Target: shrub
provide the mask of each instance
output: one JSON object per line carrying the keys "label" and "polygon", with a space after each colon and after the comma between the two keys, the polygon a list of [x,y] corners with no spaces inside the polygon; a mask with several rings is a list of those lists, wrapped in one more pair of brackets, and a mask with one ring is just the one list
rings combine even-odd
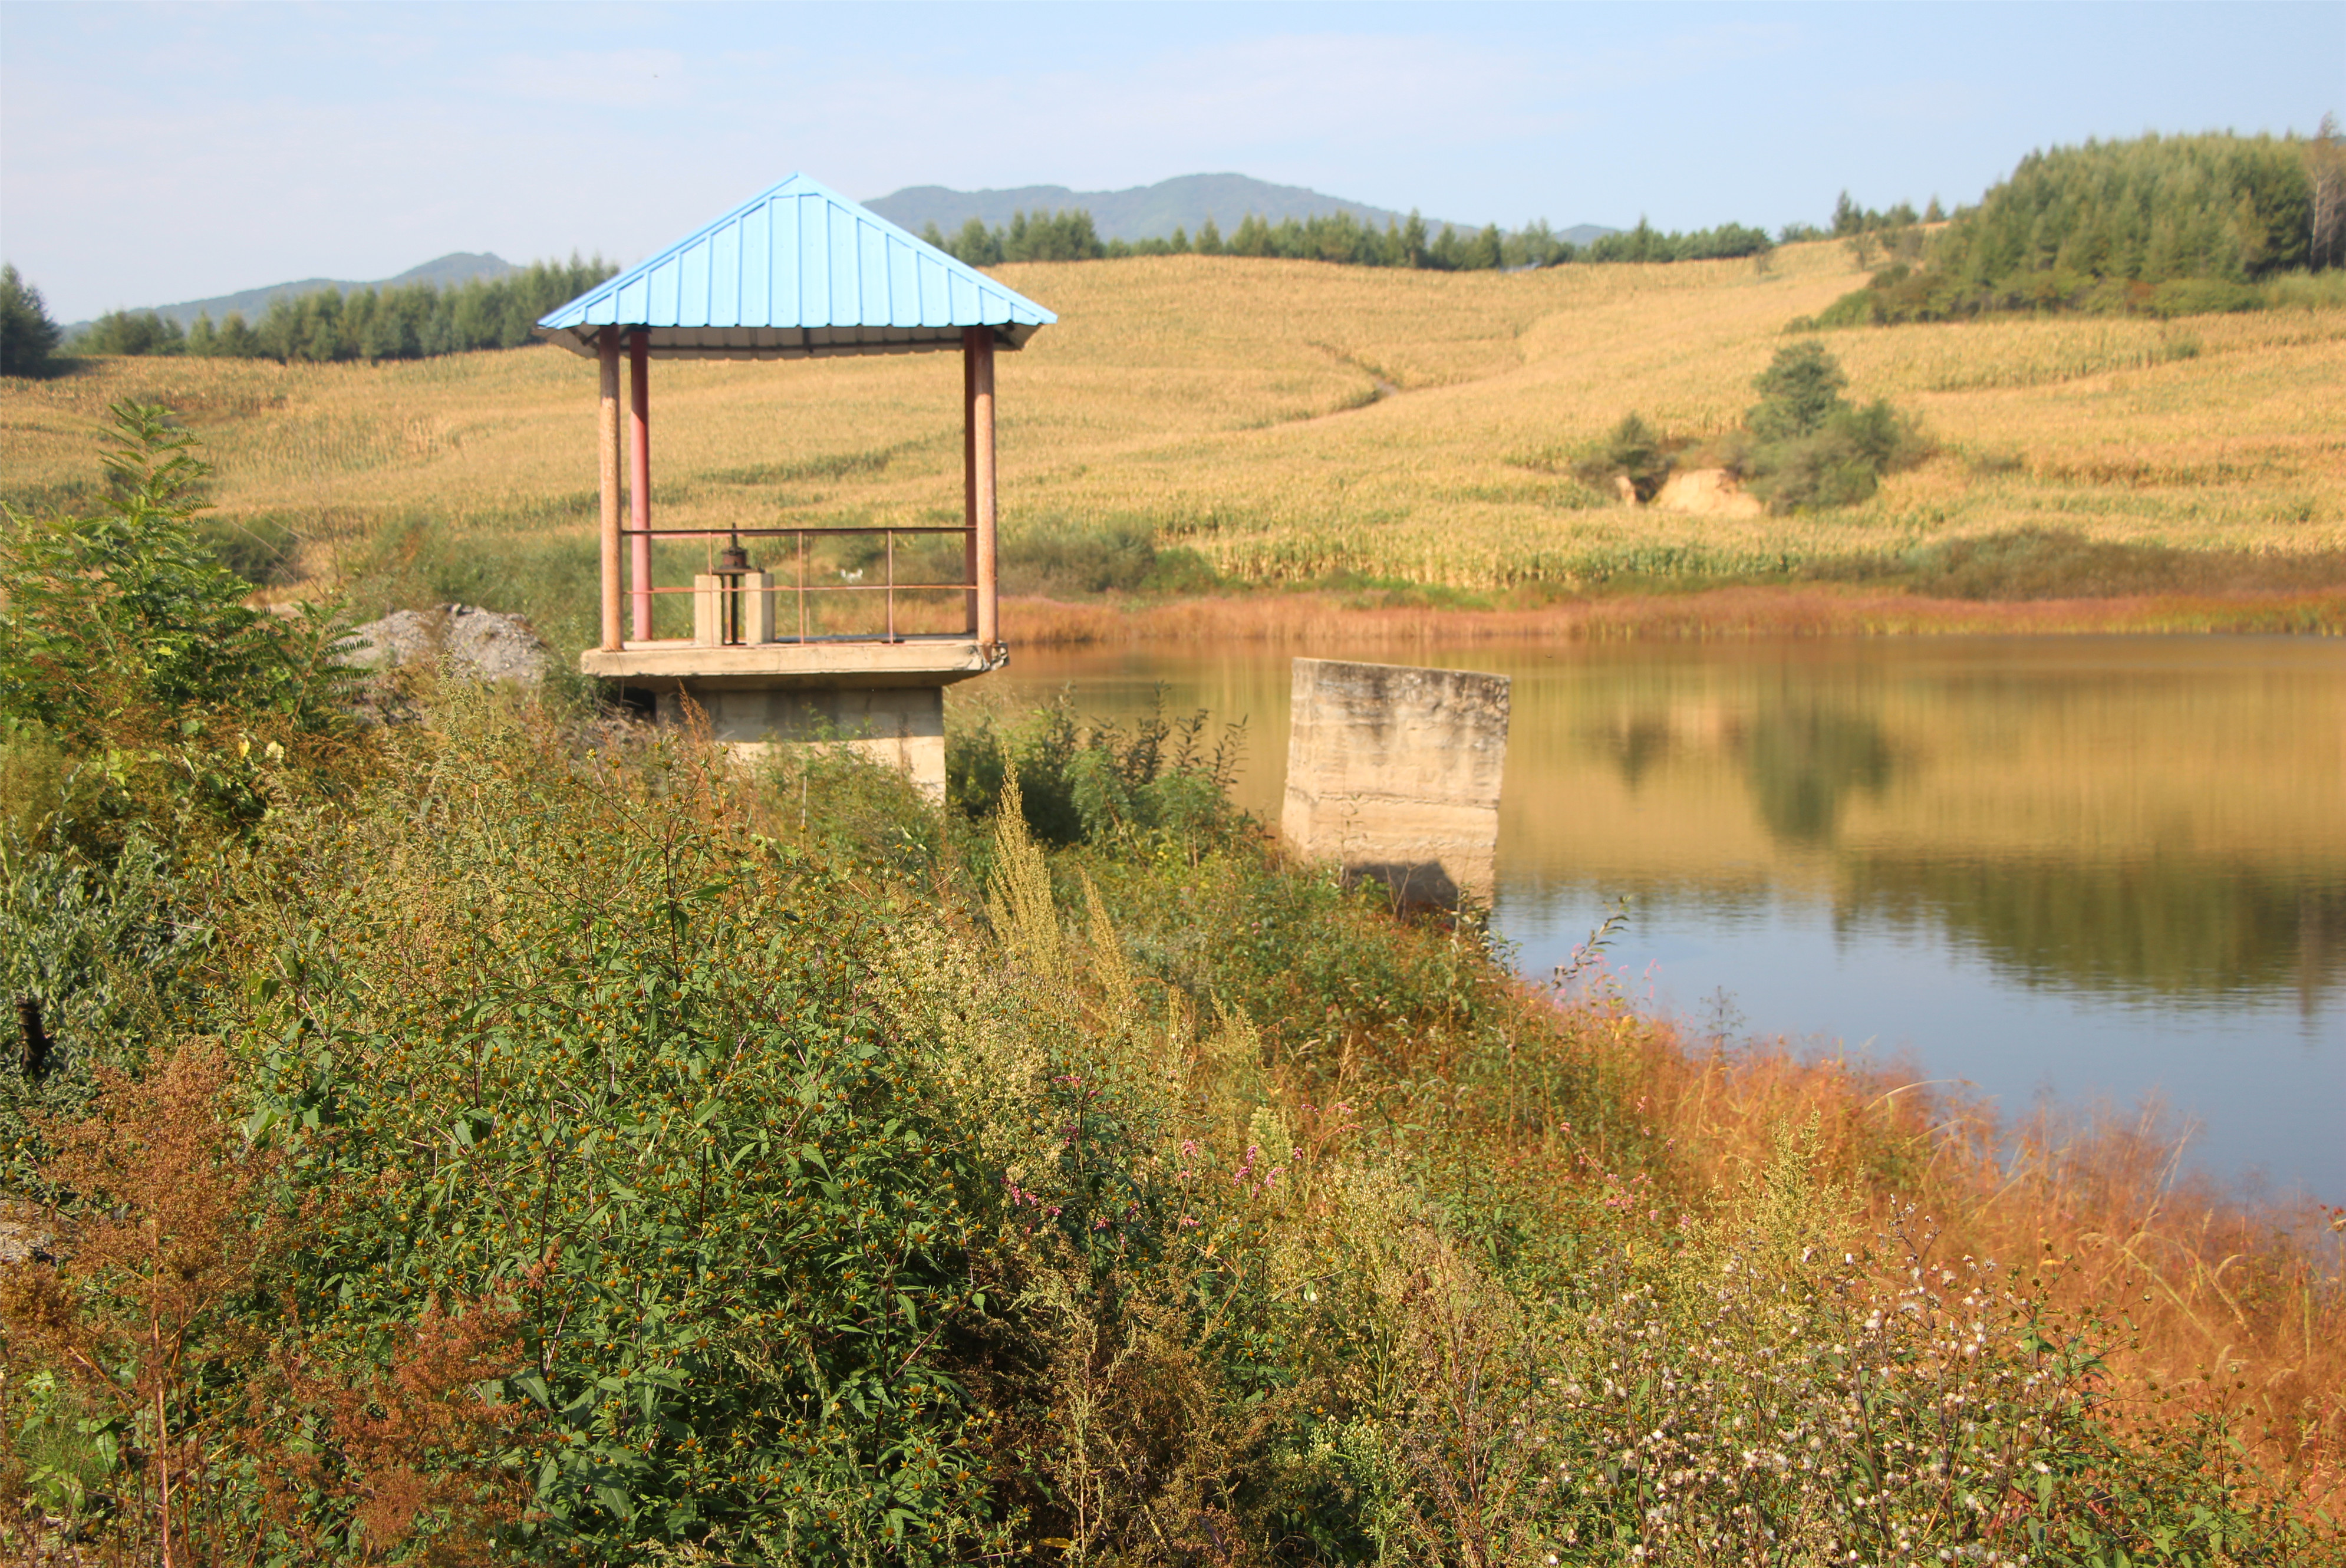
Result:
{"label": "shrub", "polygon": [[1769,367],[1753,382],[1763,401],[1748,412],[1744,424],[1763,443],[1793,440],[1818,434],[1831,417],[1846,406],[1840,395],[1848,380],[1839,364],[1815,340],[1809,340],[1779,351]]}
{"label": "shrub", "polygon": [[1580,455],[1572,467],[1575,476],[1601,492],[1612,492],[1617,480],[1627,480],[1639,502],[1651,501],[1668,477],[1673,462],[1660,434],[1634,412],[1627,414],[1604,439]]}
{"label": "shrub", "polygon": [[1780,514],[1857,504],[1874,495],[1882,473],[1912,465],[1928,454],[1929,447],[1913,421],[1882,400],[1856,408],[1841,396],[1848,380],[1838,361],[1811,338],[1780,350],[1753,384],[1762,399],[1746,413],[1742,429],[1703,443],[1667,440],[1635,413],[1627,414],[1607,437],[1586,451],[1575,465],[1576,475],[1592,486],[1628,482],[1639,501],[1651,501],[1671,472],[1696,452],[1740,475],[1772,511]]}
{"label": "shrub", "polygon": [[1912,421],[1882,400],[1857,409],[1840,396],[1848,381],[1838,363],[1817,341],[1810,340],[1782,349],[1754,383],[1763,399],[1745,417],[1754,443],[1741,461],[1752,490],[1777,514],[1860,504],[1874,494],[1882,474],[1921,460],[1928,449]]}
{"label": "shrub", "polygon": [[1187,594],[1209,591],[1219,585],[1219,577],[1197,552],[1186,547],[1162,549],[1148,524],[1117,520],[1096,528],[1060,522],[1018,532],[1005,539],[1001,547],[1002,585],[1005,592],[1066,597],[1109,594]]}
{"label": "shrub", "polygon": [[1231,725],[1209,748],[1203,711],[1178,719],[1166,716],[1156,700],[1129,730],[1109,720],[1082,724],[1066,705],[1007,720],[992,709],[980,708],[948,738],[947,799],[958,813],[976,821],[992,816],[1014,781],[1022,821],[1047,844],[1107,843],[1139,833],[1202,846],[1226,841],[1240,820],[1227,800],[1243,744],[1243,728]]}
{"label": "shrub", "polygon": [[93,515],[26,518],[7,511],[0,538],[0,717],[45,735],[79,766],[95,764],[102,814],[118,819],[187,809],[229,822],[251,822],[268,809],[265,772],[292,748],[330,740],[347,728],[343,704],[356,677],[333,660],[342,632],[332,610],[312,608],[292,622],[246,606],[249,586],[202,545],[196,520],[208,468],[166,409],[126,402],[112,405],[115,436],[102,460],[112,488]]}

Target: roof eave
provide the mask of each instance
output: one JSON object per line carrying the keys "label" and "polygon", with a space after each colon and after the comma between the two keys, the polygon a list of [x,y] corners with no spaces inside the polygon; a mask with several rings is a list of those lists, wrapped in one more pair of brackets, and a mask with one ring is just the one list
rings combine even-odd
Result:
{"label": "roof eave", "polygon": [[[681,328],[577,323],[560,327],[536,327],[533,334],[584,357],[597,357],[603,331],[645,331],[649,338],[646,358],[660,360],[785,360],[952,351],[964,347],[964,328]],[[998,351],[1017,351],[1044,322],[986,323]]]}

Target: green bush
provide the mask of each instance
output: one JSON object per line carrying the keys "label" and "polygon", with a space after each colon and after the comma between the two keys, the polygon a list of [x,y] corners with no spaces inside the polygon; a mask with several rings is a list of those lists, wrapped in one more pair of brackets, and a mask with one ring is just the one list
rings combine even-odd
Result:
{"label": "green bush", "polygon": [[1120,520],[1095,526],[1056,521],[1012,533],[1000,545],[1001,584],[1005,592],[1066,598],[1111,594],[1188,594],[1209,591],[1219,585],[1219,577],[1199,554],[1186,547],[1160,549],[1152,528],[1145,524]]}
{"label": "green bush", "polygon": [[1660,434],[1634,412],[1627,414],[1604,439],[1584,452],[1573,462],[1573,475],[1601,493],[1610,492],[1617,480],[1627,480],[1639,502],[1650,501],[1667,479],[1672,466],[1672,456]]}
{"label": "green bush", "polygon": [[102,461],[111,486],[92,516],[24,517],[9,510],[0,529],[0,715],[23,737],[37,732],[69,759],[78,784],[95,790],[98,815],[116,820],[190,811],[217,821],[250,823],[269,809],[270,773],[293,749],[313,759],[349,728],[345,705],[356,677],[333,659],[342,633],[333,610],[311,607],[291,621],[245,606],[250,585],[223,565],[200,537],[197,516],[209,468],[194,453],[195,441],[163,408],[121,402],[111,408],[116,431]]}
{"label": "green bush", "polygon": [[0,265],[0,376],[37,377],[53,374],[58,367],[55,353],[62,333],[49,315],[40,290],[24,280],[14,263]]}
{"label": "green bush", "polygon": [[2266,301],[2264,292],[2245,283],[2218,279],[2180,279],[2163,281],[2152,290],[2147,308],[2148,313],[2161,318],[2244,311],[2263,308]]}
{"label": "green bush", "polygon": [[1882,474],[1920,461],[1928,449],[1913,422],[1883,401],[1855,408],[1840,396],[1847,380],[1837,361],[1812,339],[1782,349],[1754,383],[1763,399],[1745,417],[1753,443],[1740,461],[1751,490],[1779,514],[1856,504],[1873,495]]}
{"label": "green bush", "polygon": [[[277,850],[313,868],[312,892],[280,914],[255,973],[300,978],[255,989],[236,1013],[236,1036],[255,1043],[253,1135],[286,1139],[290,1178],[307,1192],[381,1191],[385,1199],[335,1208],[308,1237],[296,1291],[311,1340],[361,1349],[440,1298],[510,1303],[517,1362],[505,1390],[532,1412],[518,1439],[543,1524],[563,1549],[620,1556],[648,1543],[767,1537],[775,1558],[948,1560],[982,1544],[981,1467],[944,1353],[984,1320],[989,1303],[969,1285],[974,1228],[994,1200],[970,1160],[971,1127],[954,1125],[858,993],[872,983],[882,931],[849,886],[804,856],[662,810],[643,788],[712,789],[702,759],[656,756],[638,787],[597,787],[536,738],[484,708],[405,761],[422,772],[405,799],[473,804],[420,834],[388,798],[348,825],[301,824]],[[644,838],[644,810],[668,825]]]}
{"label": "green bush", "polygon": [[1163,713],[1160,692],[1148,711],[1128,728],[1112,721],[1081,722],[1066,704],[1008,719],[984,707],[954,725],[947,749],[947,800],[954,811],[974,821],[991,819],[1015,777],[1022,822],[1046,844],[1107,843],[1137,834],[1203,845],[1225,842],[1241,823],[1227,799],[1244,741],[1242,726],[1229,726],[1209,745],[1203,711],[1178,719]]}
{"label": "green bush", "polygon": [[[1882,400],[1856,408],[1841,396],[1848,380],[1838,361],[1813,338],[1781,349],[1753,383],[1762,399],[1747,412],[1740,430],[1705,443],[1704,457],[1738,474],[1771,511],[1780,514],[1862,504],[1875,494],[1882,474],[1912,465],[1926,456],[1930,448],[1914,422]],[[1593,487],[1627,480],[1640,501],[1651,501],[1674,468],[1687,462],[1698,444],[1688,440],[1669,441],[1633,412],[1576,461],[1575,474]]]}

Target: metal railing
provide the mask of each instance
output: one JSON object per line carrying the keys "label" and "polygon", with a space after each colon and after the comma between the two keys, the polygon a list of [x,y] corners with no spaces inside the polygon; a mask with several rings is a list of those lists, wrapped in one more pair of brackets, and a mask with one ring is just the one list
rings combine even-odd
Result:
{"label": "metal railing", "polygon": [[[705,574],[732,579],[720,592],[731,596],[761,591],[773,600],[778,613],[785,597],[793,602],[795,636],[783,635],[783,616],[775,615],[772,642],[902,642],[912,636],[977,636],[981,626],[975,530],[966,524],[884,526],[622,528],[622,540],[674,541],[699,539],[727,542],[732,555],[744,540],[787,539],[794,543],[787,557],[793,568],[792,580],[753,590],[741,585],[741,577],[756,572],[775,573],[778,562],[751,567],[743,555],[739,565],[713,564]],[[962,577],[953,582],[900,582],[898,576],[897,536],[954,535],[964,540]],[[856,569],[855,578],[831,582],[811,580],[814,564],[810,542],[882,535],[883,547],[873,563],[882,567],[882,580],[872,584],[859,580],[869,566]],[[884,631],[824,634],[814,629],[819,619],[810,600],[816,595],[883,595]],[[961,596],[965,603],[962,633],[899,631],[898,596],[949,595]],[[696,595],[699,585],[629,582],[622,589],[627,598],[647,604],[653,595]],[[739,622],[729,616],[720,646],[740,646]],[[692,643],[694,639],[651,638],[662,644]],[[641,646],[644,639],[628,639],[629,646]]]}

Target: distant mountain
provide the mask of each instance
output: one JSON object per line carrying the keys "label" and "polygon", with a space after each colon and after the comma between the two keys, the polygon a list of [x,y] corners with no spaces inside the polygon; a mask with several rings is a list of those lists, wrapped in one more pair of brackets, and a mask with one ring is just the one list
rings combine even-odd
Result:
{"label": "distant mountain", "polygon": [[[964,192],[937,186],[911,187],[865,203],[872,210],[916,234],[931,222],[949,235],[974,216],[990,227],[1007,226],[1015,212],[1034,213],[1079,208],[1089,211],[1102,239],[1133,240],[1169,237],[1177,226],[1193,233],[1209,215],[1226,234],[1251,213],[1274,221],[1343,213],[1379,228],[1405,221],[1407,215],[1300,188],[1278,185],[1231,173],[1181,176],[1153,185],[1113,191],[1079,191],[1056,185]],[[1564,233],[1577,244],[1613,230],[1583,224]],[[1437,233],[1443,220],[1425,219]]]}
{"label": "distant mountain", "polygon": [[[426,283],[444,288],[475,280],[493,280],[521,270],[494,254],[455,252],[427,261],[393,278],[370,281],[354,281],[316,278],[252,289],[228,295],[173,304],[134,308],[139,311],[150,309],[186,328],[206,312],[218,323],[232,311],[241,311],[250,322],[263,315],[273,300],[282,297],[297,297],[328,288],[344,290]],[[65,329],[69,334],[91,324],[86,321],[70,324]]]}

